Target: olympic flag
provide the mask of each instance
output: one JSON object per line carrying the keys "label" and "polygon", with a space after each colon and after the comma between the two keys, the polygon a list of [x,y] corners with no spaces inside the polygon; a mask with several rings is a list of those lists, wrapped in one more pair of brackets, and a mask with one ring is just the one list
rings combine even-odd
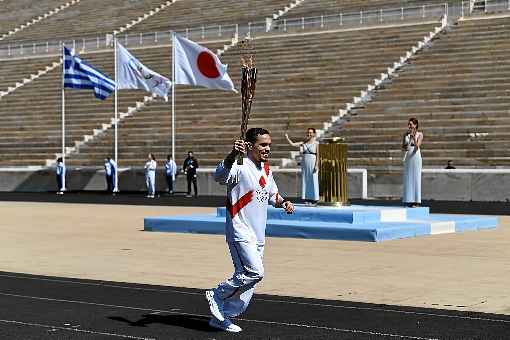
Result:
{"label": "olympic flag", "polygon": [[117,45],[117,89],[141,89],[157,95],[166,99],[169,91],[171,87],[171,83],[169,79],[153,71],[144,65],[136,58],[124,47],[117,41],[116,47]]}

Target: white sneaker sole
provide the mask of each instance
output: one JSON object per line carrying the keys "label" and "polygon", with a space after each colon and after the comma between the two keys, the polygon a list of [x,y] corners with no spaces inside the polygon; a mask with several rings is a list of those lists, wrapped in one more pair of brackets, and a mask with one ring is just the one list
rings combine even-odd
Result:
{"label": "white sneaker sole", "polygon": [[242,328],[230,322],[229,322],[228,326],[226,326],[217,322],[216,320],[212,319],[209,322],[209,326],[213,328],[219,329],[224,331],[234,333],[238,333],[242,331]]}

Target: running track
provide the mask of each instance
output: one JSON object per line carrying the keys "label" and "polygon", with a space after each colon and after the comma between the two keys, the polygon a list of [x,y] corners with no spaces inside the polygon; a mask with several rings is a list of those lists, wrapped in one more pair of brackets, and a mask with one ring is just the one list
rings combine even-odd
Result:
{"label": "running track", "polygon": [[235,322],[244,329],[242,333],[233,335],[211,329],[208,325],[208,309],[203,290],[173,287],[157,286],[37,276],[23,274],[0,272],[0,339],[42,340],[47,339],[258,339],[468,339],[507,339],[510,335],[510,316],[369,304],[263,295],[255,295],[249,310]]}

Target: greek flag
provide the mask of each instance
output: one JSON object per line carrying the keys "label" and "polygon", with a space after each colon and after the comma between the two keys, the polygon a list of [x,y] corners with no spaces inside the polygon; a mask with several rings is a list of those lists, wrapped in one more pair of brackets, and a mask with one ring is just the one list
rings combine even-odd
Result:
{"label": "greek flag", "polygon": [[106,99],[115,89],[115,81],[111,79],[107,76],[87,63],[76,55],[71,54],[71,52],[68,48],[64,47],[64,88],[87,89],[94,89],[95,97],[102,100]]}

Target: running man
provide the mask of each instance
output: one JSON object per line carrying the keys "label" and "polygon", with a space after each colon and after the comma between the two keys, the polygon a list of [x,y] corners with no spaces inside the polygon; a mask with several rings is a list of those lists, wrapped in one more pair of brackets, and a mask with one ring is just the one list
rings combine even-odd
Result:
{"label": "running man", "polygon": [[[226,239],[235,269],[232,277],[222,282],[215,288],[206,292],[206,297],[208,301],[212,317],[209,323],[212,327],[231,332],[241,332],[241,328],[231,322],[230,318],[238,316],[245,311],[254,292],[254,286],[264,278],[263,255],[268,204],[283,208],[288,214],[293,213],[294,205],[280,196],[268,162],[271,145],[271,137],[267,130],[260,128],[251,128],[246,133],[246,142],[236,139],[233,149],[218,166],[215,173],[215,180],[221,184],[227,186],[227,198]],[[238,153],[244,153],[247,148],[247,156],[239,166],[235,161]]]}

